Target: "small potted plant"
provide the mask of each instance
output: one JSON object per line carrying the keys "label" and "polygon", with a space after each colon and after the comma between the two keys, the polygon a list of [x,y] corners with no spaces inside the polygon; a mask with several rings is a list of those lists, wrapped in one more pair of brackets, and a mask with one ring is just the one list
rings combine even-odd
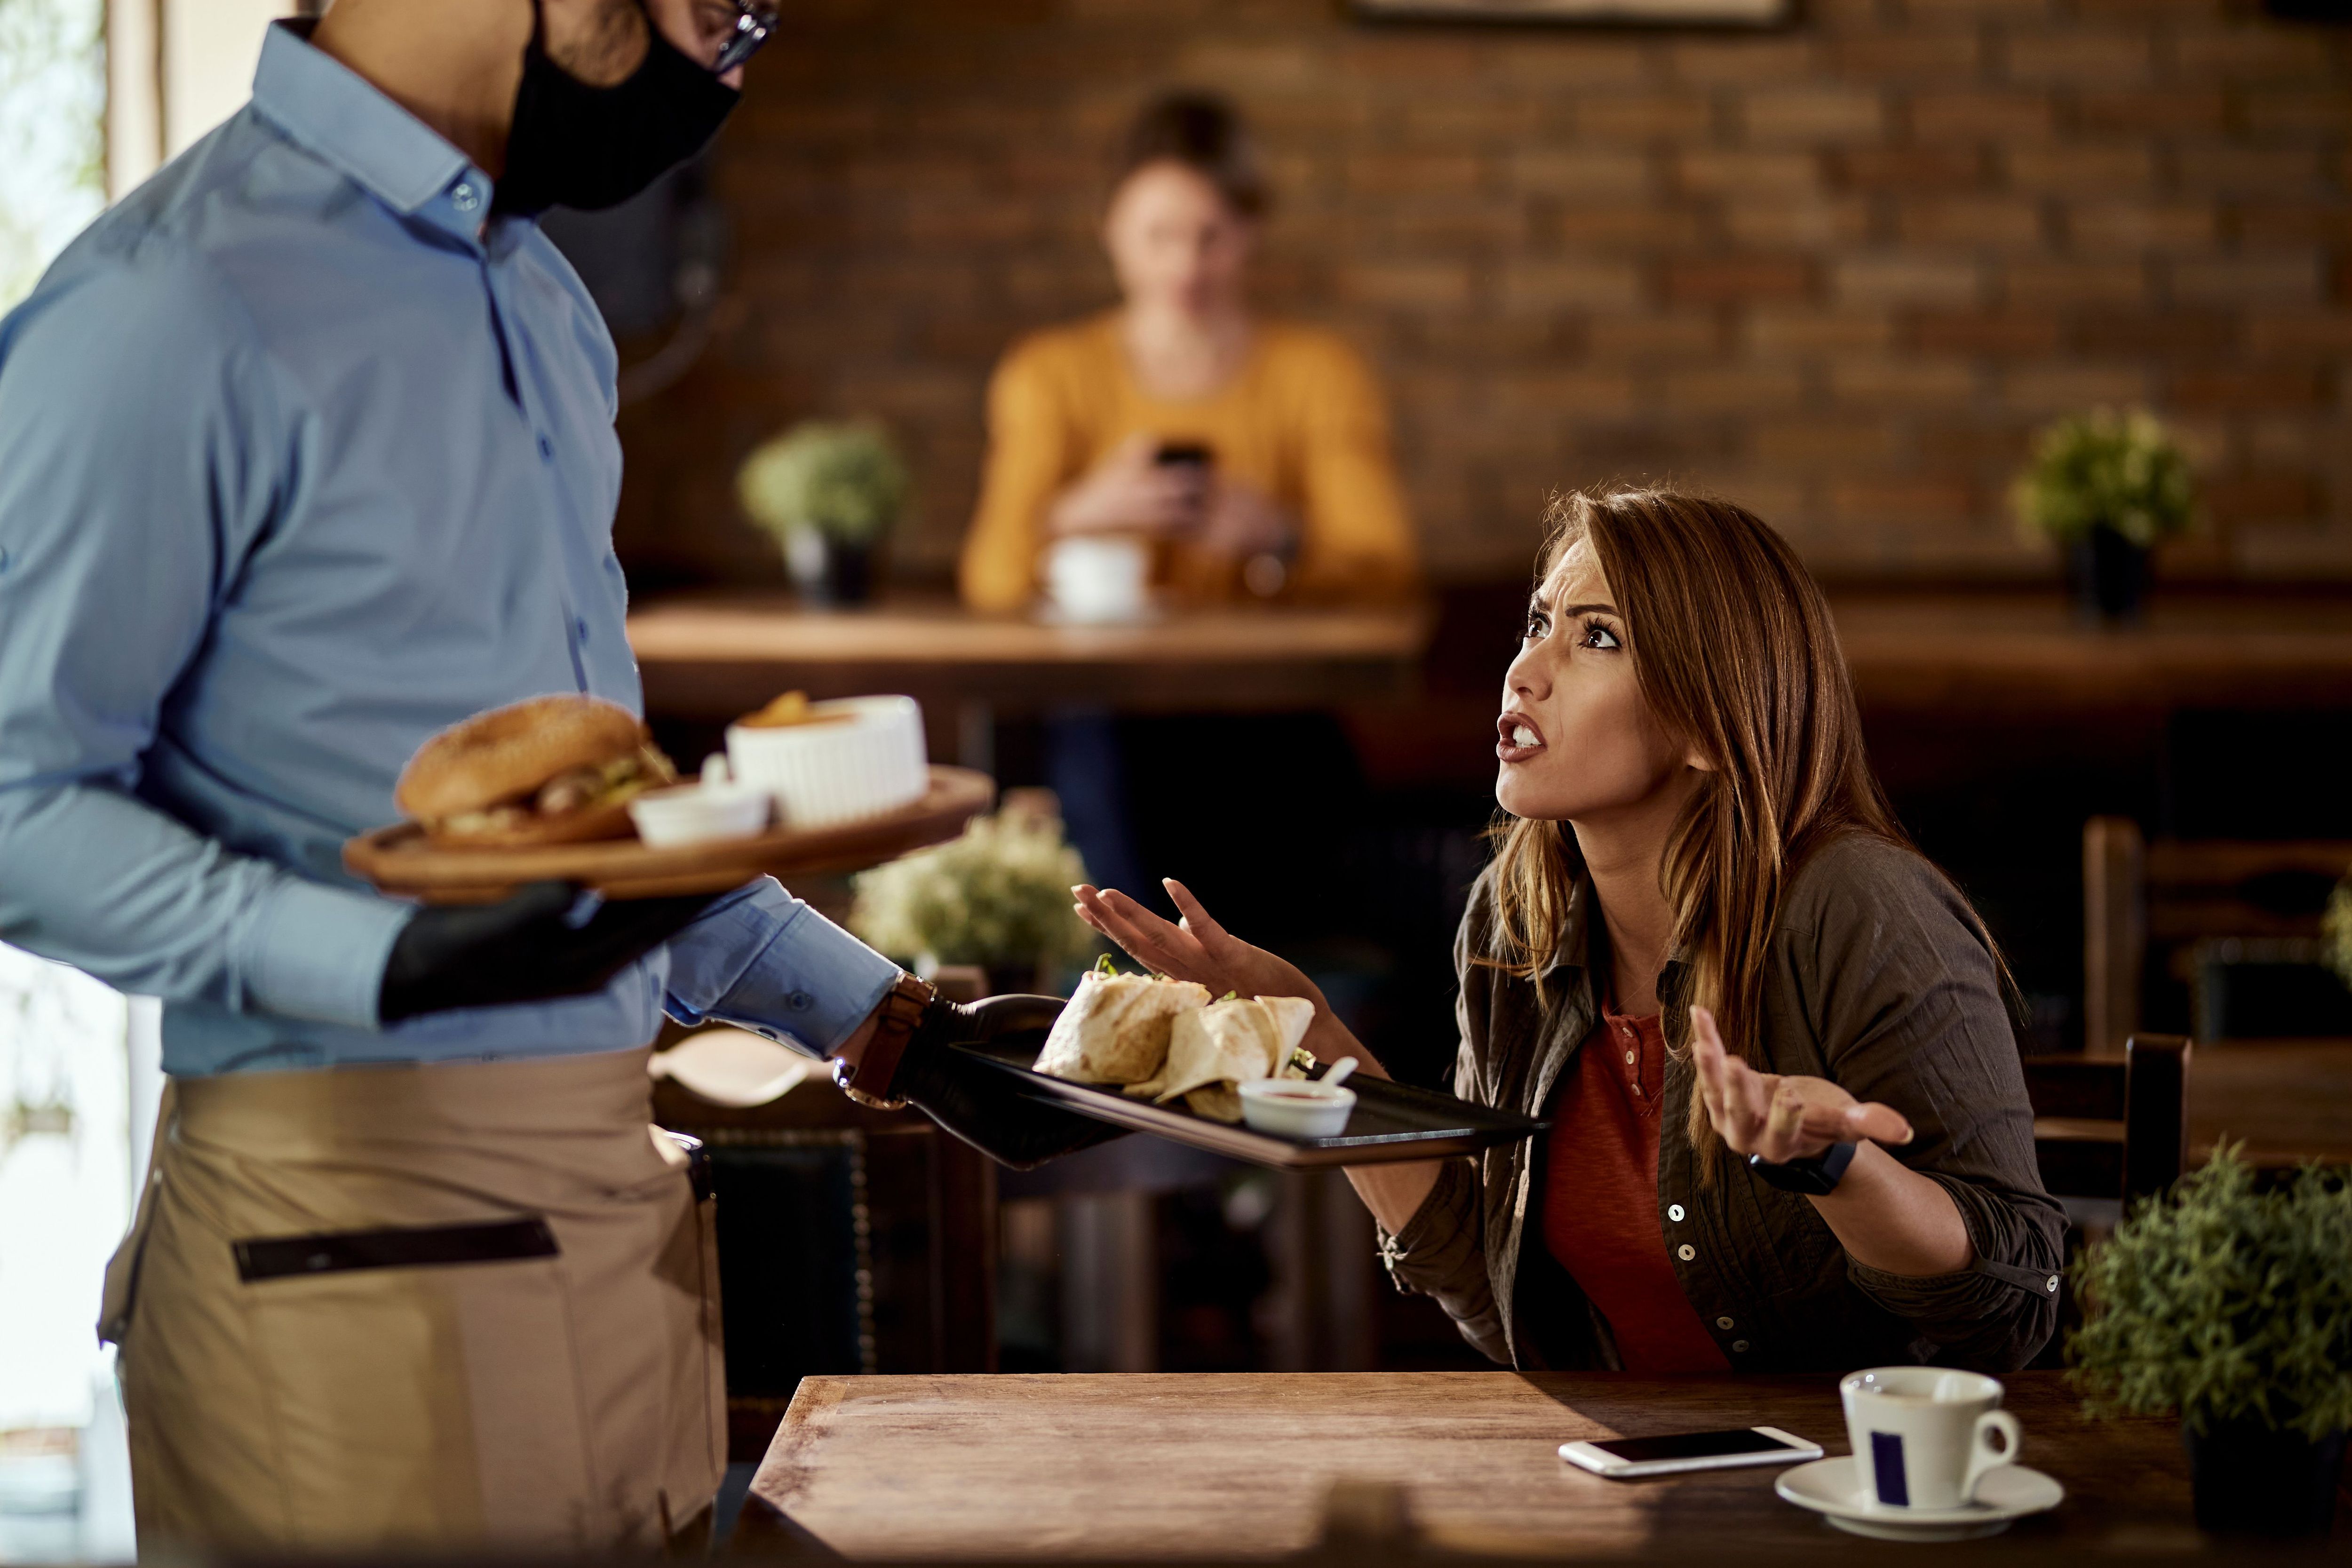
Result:
{"label": "small potted plant", "polygon": [[901,516],[910,486],[908,469],[884,429],[876,423],[809,421],[755,448],[738,471],[738,497],[750,519],[778,540],[796,585],[812,602],[832,605],[859,604],[873,596],[879,546]]}
{"label": "small potted plant", "polygon": [[856,877],[850,928],[875,948],[928,973],[943,964],[976,964],[987,970],[992,994],[1034,991],[1043,973],[1079,960],[1094,949],[1095,934],[1074,912],[1070,889],[1087,879],[1082,858],[1066,840],[1058,814],[1037,797],[1044,792],[1015,791],[999,815],[974,818],[961,837],[940,847],[916,852]]}
{"label": "small potted plant", "polygon": [[2187,456],[2171,434],[2145,409],[2120,414],[2103,409],[2058,420],[2038,435],[2030,464],[2013,483],[2012,501],[2022,528],[2055,542],[2065,552],[2071,586],[2086,616],[2112,622],[2137,619],[2147,590],[2149,552],[2158,542],[2188,530],[2195,516],[2195,493]]}
{"label": "small potted plant", "polygon": [[2110,1239],[2087,1250],[2073,1269],[2087,1321],[2068,1341],[2072,1375],[2092,1415],[2179,1414],[2190,1459],[2197,1521],[2202,1529],[2279,1535],[2323,1533],[2330,1527],[2352,1413],[2352,1176],[2308,1166],[2262,1190],[2237,1149],[2225,1147],[2167,1194],[2136,1207]]}
{"label": "small potted plant", "polygon": [[2325,961],[2347,987],[2352,987],[2352,869],[2348,869],[2331,893],[2324,910],[2322,927],[2322,949]]}

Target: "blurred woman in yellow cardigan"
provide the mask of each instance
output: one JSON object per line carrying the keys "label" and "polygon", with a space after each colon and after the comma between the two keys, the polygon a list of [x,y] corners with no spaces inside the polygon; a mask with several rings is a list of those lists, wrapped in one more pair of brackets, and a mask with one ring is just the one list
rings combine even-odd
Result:
{"label": "blurred woman in yellow cardigan", "polygon": [[990,447],[981,500],[961,559],[961,593],[974,609],[1011,612],[1032,601],[1051,543],[1072,534],[1124,533],[1155,541],[1157,583],[1194,604],[1252,596],[1329,602],[1401,597],[1419,584],[1415,547],[1391,461],[1386,416],[1378,388],[1360,357],[1334,334],[1304,326],[1254,321],[1245,298],[1246,273],[1266,192],[1234,113],[1216,98],[1177,93],[1150,105],[1133,124],[1102,234],[1124,297],[1117,310],[1026,339],[1004,356],[989,392]]}

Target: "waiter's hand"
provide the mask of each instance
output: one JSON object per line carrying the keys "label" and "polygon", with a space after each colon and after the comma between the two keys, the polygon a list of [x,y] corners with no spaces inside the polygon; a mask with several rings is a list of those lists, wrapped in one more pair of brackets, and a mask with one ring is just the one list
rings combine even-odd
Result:
{"label": "waiter's hand", "polygon": [[386,965],[379,994],[379,1019],[384,1026],[423,1013],[536,1001],[597,992],[623,969],[690,924],[714,900],[710,895],[606,901],[586,921],[576,925],[569,918],[582,890],[568,882],[534,882],[501,902],[484,906],[428,907],[419,910],[399,934]]}
{"label": "waiter's hand", "polygon": [[1024,1096],[1014,1077],[950,1047],[959,1043],[982,1043],[1012,1037],[1032,1037],[1039,1046],[1066,1004],[1060,998],[1009,994],[966,1005],[934,997],[907,1043],[887,1093],[920,1108],[940,1125],[1003,1165],[1021,1171],[1121,1135],[1123,1131]]}

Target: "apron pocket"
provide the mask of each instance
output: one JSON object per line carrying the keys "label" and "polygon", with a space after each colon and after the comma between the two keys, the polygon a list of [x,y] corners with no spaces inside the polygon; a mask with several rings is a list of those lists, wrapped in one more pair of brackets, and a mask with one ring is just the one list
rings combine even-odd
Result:
{"label": "apron pocket", "polygon": [[534,1217],[490,1224],[376,1229],[242,1240],[232,1244],[241,1282],[247,1284],[289,1277],[379,1268],[430,1267],[557,1257],[561,1250],[546,1221]]}
{"label": "apron pocket", "polygon": [[[590,1459],[567,1285],[544,1221],[360,1233],[236,1244],[241,1272],[257,1247],[243,1294],[256,1352],[270,1386],[281,1480],[299,1538],[310,1544],[455,1546],[475,1541],[551,1551],[589,1546],[604,1540],[610,1524],[589,1500],[601,1496]],[[397,1265],[385,1250],[458,1252],[455,1266]],[[484,1257],[490,1245],[531,1250]]]}

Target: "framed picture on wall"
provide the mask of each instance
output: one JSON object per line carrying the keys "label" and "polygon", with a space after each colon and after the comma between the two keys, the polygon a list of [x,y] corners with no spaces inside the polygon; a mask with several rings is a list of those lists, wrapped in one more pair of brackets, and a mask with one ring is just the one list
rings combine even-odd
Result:
{"label": "framed picture on wall", "polygon": [[1793,21],[1797,0],[1351,0],[1357,15],[1369,18],[1408,20],[1620,26],[1772,26]]}

